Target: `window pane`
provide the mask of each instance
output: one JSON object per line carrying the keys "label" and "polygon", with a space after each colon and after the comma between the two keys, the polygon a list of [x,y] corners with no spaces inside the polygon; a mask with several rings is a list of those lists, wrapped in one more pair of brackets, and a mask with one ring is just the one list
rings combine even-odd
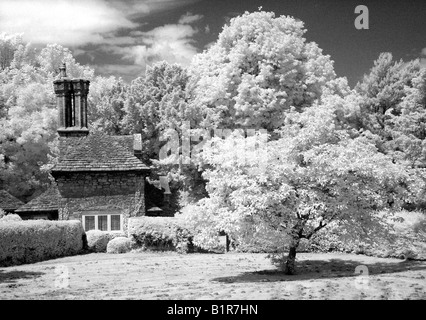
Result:
{"label": "window pane", "polygon": [[121,229],[120,222],[120,215],[111,215],[111,231],[119,231]]}
{"label": "window pane", "polygon": [[86,216],[84,217],[85,221],[85,231],[94,230],[95,228],[95,217],[93,216]]}
{"label": "window pane", "polygon": [[99,215],[98,218],[98,229],[102,231],[108,231],[107,218],[107,216],[105,215]]}

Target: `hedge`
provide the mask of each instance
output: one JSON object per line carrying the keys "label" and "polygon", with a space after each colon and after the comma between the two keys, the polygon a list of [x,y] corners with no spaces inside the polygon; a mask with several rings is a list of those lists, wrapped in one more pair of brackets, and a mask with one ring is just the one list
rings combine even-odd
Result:
{"label": "hedge", "polygon": [[7,214],[9,215],[0,216],[0,224],[1,222],[18,221],[22,221],[22,220],[20,216],[16,214]]}
{"label": "hedge", "polygon": [[158,250],[174,250],[183,253],[190,252],[193,248],[192,242],[193,234],[190,230],[189,226],[182,219],[175,217],[152,217],[142,216],[144,217],[130,218],[128,222],[128,237],[136,242],[136,245],[145,249]]}
{"label": "hedge", "polygon": [[126,237],[119,237],[115,238],[110,241],[109,242],[107,246],[107,253],[111,253],[115,254],[120,253],[126,253],[131,251],[132,247],[132,240]]}
{"label": "hedge", "polygon": [[80,221],[57,221],[35,220],[26,220],[22,221],[7,221],[7,223],[0,223],[0,266],[7,266],[28,263],[32,263],[44,260],[65,256],[74,255],[82,252],[84,244],[83,242],[84,232]]}
{"label": "hedge", "polygon": [[87,240],[87,247],[89,251],[94,252],[106,252],[108,243],[115,238],[120,237],[125,237],[125,234],[121,232],[112,232],[96,230],[91,230],[86,232]]}

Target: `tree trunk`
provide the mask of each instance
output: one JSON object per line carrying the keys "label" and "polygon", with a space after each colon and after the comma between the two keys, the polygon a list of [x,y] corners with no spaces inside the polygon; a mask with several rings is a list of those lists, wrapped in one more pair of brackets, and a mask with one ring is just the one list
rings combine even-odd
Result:
{"label": "tree trunk", "polygon": [[300,239],[299,239],[292,241],[292,242],[290,246],[288,255],[286,260],[284,273],[288,275],[294,275],[295,273],[295,267],[296,251],[299,244]]}

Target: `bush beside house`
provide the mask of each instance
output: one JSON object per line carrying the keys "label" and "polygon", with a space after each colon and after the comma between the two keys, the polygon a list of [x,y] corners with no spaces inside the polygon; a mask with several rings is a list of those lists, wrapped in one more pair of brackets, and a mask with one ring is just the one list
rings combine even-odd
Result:
{"label": "bush beside house", "polygon": [[128,224],[128,236],[136,242],[136,245],[145,249],[156,250],[175,250],[178,252],[184,253],[192,251],[193,247],[192,242],[192,233],[189,226],[181,219],[177,217],[152,217],[142,216],[144,217],[130,218]]}
{"label": "bush beside house", "polygon": [[84,231],[80,221],[54,221],[38,220],[16,221],[4,221],[0,222],[0,266],[7,266],[28,263],[32,263],[44,260],[65,256],[73,255],[81,253],[83,249],[83,241]]}
{"label": "bush beside house", "polygon": [[88,250],[92,252],[106,252],[107,245],[110,240],[110,236],[108,232],[104,232],[99,230],[91,230],[86,232]]}
{"label": "bush beside house", "polygon": [[87,249],[91,252],[106,252],[107,250],[107,246],[110,241],[118,237],[126,237],[126,234],[121,232],[111,232],[96,230],[91,230],[86,232],[87,242]]}
{"label": "bush beside house", "polygon": [[21,217],[19,215],[15,214],[1,215],[1,212],[0,214],[0,224],[1,222],[16,221],[22,221]]}
{"label": "bush beside house", "polygon": [[117,237],[109,241],[109,242],[107,246],[107,253],[119,254],[120,253],[126,253],[131,251],[133,244],[131,240],[129,238],[125,237]]}

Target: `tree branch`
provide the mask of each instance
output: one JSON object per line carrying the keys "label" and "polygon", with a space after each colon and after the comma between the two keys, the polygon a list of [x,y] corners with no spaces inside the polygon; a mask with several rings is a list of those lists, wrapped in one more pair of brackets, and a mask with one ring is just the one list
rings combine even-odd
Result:
{"label": "tree branch", "polygon": [[323,224],[323,221],[321,221],[319,225],[307,236],[303,236],[303,238],[305,238],[309,240],[314,234],[326,226],[327,226],[327,223]]}

